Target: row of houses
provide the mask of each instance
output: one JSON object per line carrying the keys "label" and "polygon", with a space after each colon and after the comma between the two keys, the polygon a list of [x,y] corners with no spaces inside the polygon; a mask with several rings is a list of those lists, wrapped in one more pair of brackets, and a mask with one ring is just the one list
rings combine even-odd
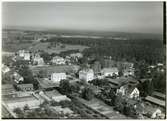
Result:
{"label": "row of houses", "polygon": [[[111,77],[114,72],[117,76],[120,68],[121,68],[123,74],[123,76],[134,76],[134,72],[135,70],[133,66],[134,66],[134,64],[129,62],[116,62],[118,63],[117,65],[115,64],[111,64],[113,66],[109,66],[111,65],[109,64],[105,64],[108,66],[104,66],[103,69],[104,73],[108,74],[106,75],[111,75]],[[91,66],[91,67],[93,70],[95,74],[97,74],[101,73],[102,69],[102,66],[100,62],[99,61],[95,61]],[[104,63],[108,63],[111,62],[111,63],[114,61],[112,60],[104,60]],[[120,66],[121,64],[121,67]]]}
{"label": "row of houses", "polygon": [[[37,51],[37,53],[33,53],[27,50],[19,50],[17,53],[18,57],[20,57],[24,60],[28,61],[32,61],[34,63],[32,64],[39,65],[44,65],[44,61],[43,59]],[[74,53],[70,54],[71,55],[65,57],[65,58],[59,56],[55,56],[51,59],[50,63],[53,64],[59,65],[63,65],[67,63],[69,63],[73,60],[75,60],[75,62],[79,60],[78,59],[83,57],[84,56],[80,53]],[[16,61],[16,59],[17,57],[12,58]]]}

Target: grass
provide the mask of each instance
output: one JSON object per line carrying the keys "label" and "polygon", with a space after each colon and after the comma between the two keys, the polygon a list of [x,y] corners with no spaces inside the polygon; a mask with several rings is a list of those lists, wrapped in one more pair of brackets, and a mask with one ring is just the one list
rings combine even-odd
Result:
{"label": "grass", "polygon": [[54,53],[60,54],[58,53],[69,50],[77,50],[82,51],[86,48],[89,48],[87,46],[77,45],[67,45],[66,43],[64,48],[61,48],[61,46],[51,47],[49,48],[50,43],[42,43],[40,42],[36,44],[31,47],[31,50],[35,50],[33,51],[39,50],[43,50],[49,53],[49,54]]}

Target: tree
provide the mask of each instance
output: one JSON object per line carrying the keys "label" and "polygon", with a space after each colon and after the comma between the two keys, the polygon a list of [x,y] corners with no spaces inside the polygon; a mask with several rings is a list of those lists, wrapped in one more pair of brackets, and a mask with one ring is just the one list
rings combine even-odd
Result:
{"label": "tree", "polygon": [[46,52],[42,52],[41,55],[41,56],[44,60],[45,63],[51,62],[49,61],[52,59],[50,55],[48,55],[50,54]]}
{"label": "tree", "polygon": [[85,90],[82,91],[82,97],[87,100],[91,100],[93,97],[94,96],[93,91],[91,88],[87,87],[83,89]]}
{"label": "tree", "polygon": [[28,105],[25,105],[24,108],[24,110],[29,110],[30,109]]}
{"label": "tree", "polygon": [[71,94],[72,93],[71,86],[69,82],[69,80],[61,80],[60,83],[59,87],[61,92],[61,93],[66,94]]}
{"label": "tree", "polygon": [[22,110],[20,108],[16,108],[12,111],[15,112],[17,114],[18,118],[24,118],[24,114]]}

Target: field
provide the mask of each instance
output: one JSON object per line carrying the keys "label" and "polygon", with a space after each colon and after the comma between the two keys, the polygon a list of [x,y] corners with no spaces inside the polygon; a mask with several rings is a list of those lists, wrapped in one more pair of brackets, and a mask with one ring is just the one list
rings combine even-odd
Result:
{"label": "field", "polygon": [[33,50],[31,51],[43,50],[49,53],[49,54],[54,53],[60,54],[58,53],[69,50],[78,50],[82,52],[85,48],[89,48],[87,46],[77,45],[71,45],[63,44],[65,45],[63,49],[61,46],[51,47],[49,47],[50,43],[49,42],[47,43],[36,42],[28,43],[22,43],[15,42],[11,43],[3,43],[2,46],[2,50],[5,52],[17,52],[19,50],[24,49]]}
{"label": "field", "polygon": [[50,65],[52,66],[30,66],[30,68],[34,74],[34,75],[38,73],[38,72],[42,70],[43,72],[44,70],[47,74],[56,73],[57,72],[58,73],[63,72],[70,73],[74,71],[76,71],[80,68],[78,66],[72,65],[68,66],[70,65],[64,65],[56,66]]}
{"label": "field", "polygon": [[50,46],[50,43],[42,43],[40,42],[33,45],[34,46],[29,47],[29,49],[34,51],[39,50],[43,50],[49,53],[49,54],[54,53],[60,54],[58,53],[69,50],[77,50],[82,51],[86,48],[89,48],[87,46],[77,45],[71,45],[63,44],[65,45],[63,49],[61,46],[52,47],[48,47]]}

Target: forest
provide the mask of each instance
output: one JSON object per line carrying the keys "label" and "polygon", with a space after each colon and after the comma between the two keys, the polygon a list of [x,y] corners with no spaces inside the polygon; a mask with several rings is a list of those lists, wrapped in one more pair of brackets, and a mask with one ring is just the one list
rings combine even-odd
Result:
{"label": "forest", "polygon": [[83,53],[86,57],[92,56],[93,55],[97,57],[111,56],[114,60],[120,60],[124,59],[128,61],[132,61],[134,60],[139,61],[144,60],[148,65],[159,63],[157,62],[165,63],[165,48],[162,42],[162,40],[152,39],[138,39],[120,40],[116,40],[104,38],[103,39],[83,38],[69,38],[55,37],[42,42],[59,42],[67,44],[78,45],[85,45],[91,47],[84,50]]}

